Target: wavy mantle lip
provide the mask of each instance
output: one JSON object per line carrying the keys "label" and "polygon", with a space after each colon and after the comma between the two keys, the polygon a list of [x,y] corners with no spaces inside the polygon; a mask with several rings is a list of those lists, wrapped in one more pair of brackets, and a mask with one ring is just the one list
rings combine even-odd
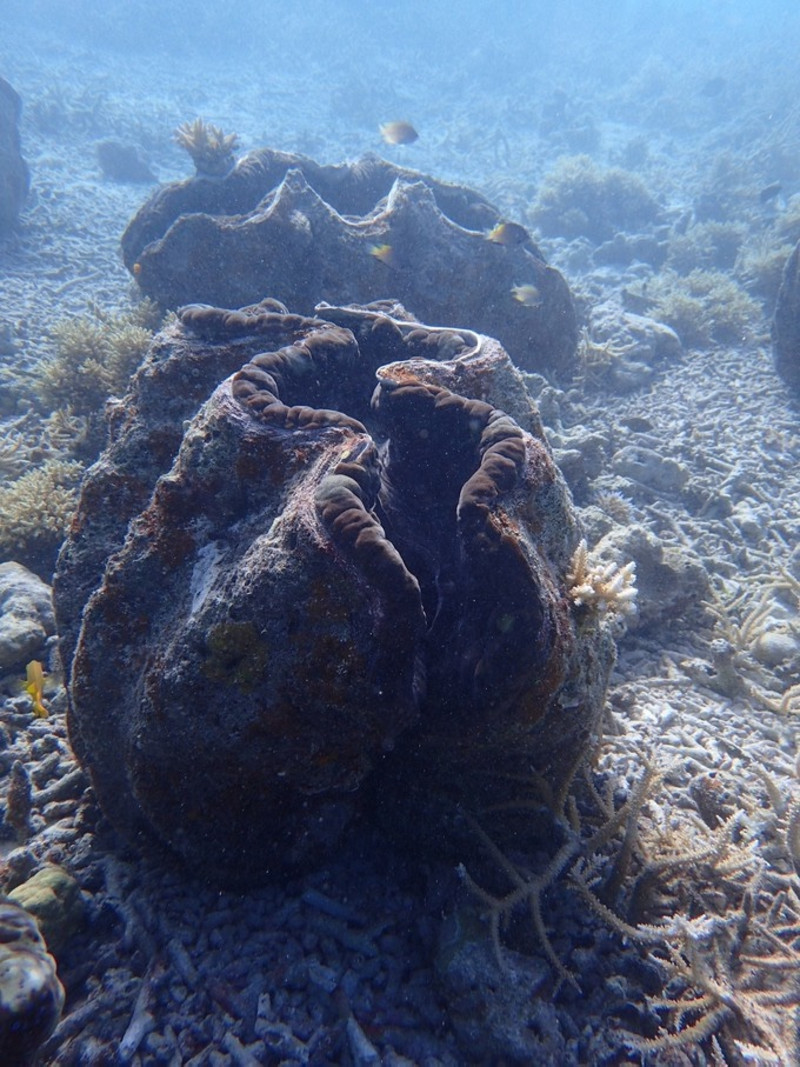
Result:
{"label": "wavy mantle lip", "polygon": [[[318,309],[335,321],[291,315],[270,302],[236,311],[193,304],[157,342],[128,402],[129,418],[89,478],[57,588],[60,612],[81,620],[71,659],[71,731],[106,813],[131,836],[153,837],[222,880],[231,863],[252,874],[307,867],[326,855],[367,802],[366,783],[403,778],[475,799],[498,775],[537,765],[554,773],[566,757],[563,738],[587,738],[598,715],[612,648],[600,632],[575,630],[563,579],[579,533],[565,486],[554,464],[519,375],[496,341],[470,330],[424,327],[396,306]],[[151,466],[151,493],[130,494],[125,481],[158,439],[174,440],[172,457]],[[209,396],[186,421],[174,393],[185,380]],[[81,564],[106,554],[89,593]],[[68,596],[87,597],[80,613]],[[107,694],[102,715],[93,694]],[[601,667],[589,681],[586,663]]]}

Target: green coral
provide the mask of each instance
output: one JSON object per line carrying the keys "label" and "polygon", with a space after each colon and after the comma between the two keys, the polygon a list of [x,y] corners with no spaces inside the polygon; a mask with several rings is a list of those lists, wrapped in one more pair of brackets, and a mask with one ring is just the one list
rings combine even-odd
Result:
{"label": "green coral", "polygon": [[215,624],[206,636],[207,656],[202,668],[203,674],[211,681],[236,686],[246,693],[251,692],[264,678],[269,658],[268,646],[252,622],[229,622]]}
{"label": "green coral", "polygon": [[604,169],[596,166],[588,155],[562,158],[545,178],[532,214],[534,222],[545,236],[587,237],[598,243],[610,239],[619,231],[633,232],[654,221],[659,215],[659,206],[639,177],[618,168]]}

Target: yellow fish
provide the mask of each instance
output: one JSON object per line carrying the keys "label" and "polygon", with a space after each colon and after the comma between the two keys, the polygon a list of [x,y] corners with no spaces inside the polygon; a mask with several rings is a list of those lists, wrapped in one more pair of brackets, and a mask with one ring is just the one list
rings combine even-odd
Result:
{"label": "yellow fish", "polygon": [[528,232],[522,225],[512,222],[500,222],[486,236],[487,240],[493,243],[508,247],[522,244],[530,238]]}
{"label": "yellow fish", "polygon": [[393,247],[389,244],[384,244],[371,246],[370,253],[373,257],[385,265],[391,268],[396,268],[398,265],[396,256]]}
{"label": "yellow fish", "polygon": [[26,665],[27,682],[24,688],[32,699],[32,709],[36,718],[44,718],[48,716],[48,710],[43,701],[43,692],[44,676],[43,667],[40,661],[33,660]]}
{"label": "yellow fish", "polygon": [[538,307],[541,303],[541,296],[537,286],[530,284],[512,286],[511,294],[514,299],[523,305],[531,308]]}

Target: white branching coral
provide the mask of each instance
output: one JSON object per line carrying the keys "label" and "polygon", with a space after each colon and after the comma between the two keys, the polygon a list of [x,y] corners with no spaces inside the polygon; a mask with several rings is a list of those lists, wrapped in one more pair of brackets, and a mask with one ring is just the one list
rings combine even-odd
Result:
{"label": "white branching coral", "polygon": [[573,554],[566,576],[569,595],[575,606],[585,606],[598,612],[625,615],[634,613],[637,593],[635,582],[635,563],[631,562],[621,565],[615,562],[605,563],[591,558],[584,538]]}

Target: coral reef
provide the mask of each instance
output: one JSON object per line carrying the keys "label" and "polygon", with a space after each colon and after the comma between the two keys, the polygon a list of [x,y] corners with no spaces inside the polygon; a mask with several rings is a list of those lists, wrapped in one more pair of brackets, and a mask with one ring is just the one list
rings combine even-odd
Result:
{"label": "coral reef", "polygon": [[598,244],[613,238],[618,231],[634,232],[654,222],[659,216],[659,206],[640,178],[620,169],[600,169],[587,155],[561,158],[543,181],[537,201],[531,212],[533,221],[545,236],[586,237]]}
{"label": "coral reef", "polygon": [[[520,980],[539,989],[546,981],[530,952],[519,924],[510,922],[516,912],[527,911],[532,933],[554,973],[556,991],[565,982],[586,996],[577,964],[582,950],[572,942],[570,961],[562,958],[553,940],[552,916],[565,893],[577,892],[591,913],[619,937],[640,946],[647,959],[646,1004],[630,1002],[627,981],[614,977],[620,1001],[610,1016],[618,1038],[643,1057],[708,1049],[730,1062],[795,1063],[800,1052],[795,1014],[786,1008],[797,1003],[798,843],[798,797],[796,784],[786,790],[765,773],[767,804],[748,794],[739,778],[714,771],[696,776],[689,794],[680,798],[670,782],[672,768],[647,759],[621,801],[580,758],[558,792],[549,792],[535,779],[521,780],[514,805],[521,819],[528,816],[527,835],[550,821],[549,845],[535,870],[517,839],[513,856],[499,848],[489,831],[497,813],[488,807],[471,825],[489,860],[479,880],[462,866],[461,879],[481,909],[488,929],[501,982],[508,982],[508,993],[499,997],[495,1011],[511,998]],[[763,835],[774,843],[769,865],[754,853],[753,839]],[[453,917],[464,931],[471,912],[462,904]],[[446,989],[448,998],[463,999],[462,989]],[[607,759],[618,743],[613,738],[605,743]],[[475,1004],[482,984],[476,979],[477,990],[469,990]],[[497,1041],[509,1031],[498,1028]]]}
{"label": "coral reef", "polygon": [[634,612],[637,592],[635,584],[635,563],[631,562],[621,565],[614,563],[601,563],[590,558],[586,541],[582,540],[576,549],[566,576],[570,597],[577,606],[584,606],[596,612],[626,615]]}
{"label": "coral reef", "polygon": [[290,315],[271,302],[236,312],[191,305],[157,338],[112,426],[110,447],[87,477],[55,580],[55,600],[64,662],[70,666],[71,736],[105,810],[130,837],[156,838],[215,880],[258,878],[314,863],[334,849],[373,785],[383,797],[429,798],[453,815],[458,802],[500,796],[517,773],[535,768],[556,785],[596,729],[613,654],[612,628],[600,614],[579,619],[568,591],[568,569],[580,535],[568,496],[518,372],[497,342],[469,331],[420,326],[397,306],[324,308],[326,321]]}
{"label": "coral reef", "polygon": [[[369,156],[356,163],[322,166],[306,158],[264,149],[244,157],[230,173],[215,183],[199,178],[161,188],[132,219],[122,239],[124,261],[143,291],[166,308],[193,302],[235,307],[270,296],[309,316],[320,301],[341,304],[394,297],[421,321],[474,329],[497,338],[520,367],[572,372],[578,332],[570,292],[561,274],[549,265],[521,225],[513,231],[522,237],[509,246],[486,238],[502,220],[498,211],[479,194],[466,187],[450,185]],[[511,291],[518,286],[534,287],[538,300],[522,304]]]}
{"label": "coral reef", "polygon": [[[709,645],[709,659],[687,659],[681,665],[688,675],[700,684],[730,699],[745,698],[760,706],[781,714],[800,713],[800,685],[796,681],[800,664],[800,627],[797,622],[800,599],[800,583],[787,572],[763,585],[754,601],[749,590],[727,602],[711,591],[705,608],[715,620],[715,635]],[[788,609],[779,605],[780,596],[792,601]]]}
{"label": "coral reef", "polygon": [[677,232],[670,235],[666,267],[684,276],[697,269],[727,271],[733,269],[740,249],[745,239],[745,230],[743,226],[735,224],[710,221],[693,225],[682,232]]}

